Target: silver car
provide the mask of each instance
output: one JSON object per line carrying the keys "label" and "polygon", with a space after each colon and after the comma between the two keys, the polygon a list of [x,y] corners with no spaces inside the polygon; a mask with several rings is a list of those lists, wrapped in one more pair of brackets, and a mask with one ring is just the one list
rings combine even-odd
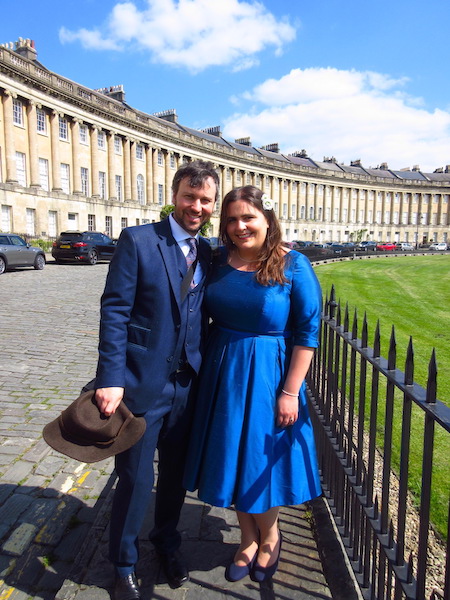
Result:
{"label": "silver car", "polygon": [[6,234],[0,233],[0,275],[4,273],[6,270],[13,269],[17,267],[34,267],[34,269],[41,270],[45,267],[46,261],[44,252],[41,248],[31,246],[21,237],[15,234]]}

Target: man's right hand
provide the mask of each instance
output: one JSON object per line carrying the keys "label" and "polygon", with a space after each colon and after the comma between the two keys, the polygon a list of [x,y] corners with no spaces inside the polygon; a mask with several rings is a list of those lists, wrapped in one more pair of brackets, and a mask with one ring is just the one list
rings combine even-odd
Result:
{"label": "man's right hand", "polygon": [[105,388],[99,388],[96,390],[95,399],[98,407],[100,411],[108,417],[114,413],[122,400],[124,393],[124,388],[120,387],[109,387]]}

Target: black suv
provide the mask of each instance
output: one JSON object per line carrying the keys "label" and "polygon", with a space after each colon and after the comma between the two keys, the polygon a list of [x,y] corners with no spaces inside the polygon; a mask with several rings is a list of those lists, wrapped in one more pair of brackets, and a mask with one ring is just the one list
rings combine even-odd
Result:
{"label": "black suv", "polygon": [[65,261],[79,261],[94,265],[100,260],[110,260],[116,248],[116,242],[106,235],[99,232],[95,232],[87,231],[83,232],[77,231],[67,231],[61,233],[53,244],[52,251],[52,255],[57,263]]}

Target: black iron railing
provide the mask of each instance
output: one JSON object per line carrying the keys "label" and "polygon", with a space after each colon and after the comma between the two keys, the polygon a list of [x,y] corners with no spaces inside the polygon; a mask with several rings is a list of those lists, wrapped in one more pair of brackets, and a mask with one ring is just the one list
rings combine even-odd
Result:
{"label": "black iron railing", "polygon": [[[378,600],[417,600],[450,598],[450,557],[448,541],[450,537],[450,502],[446,496],[447,542],[442,541],[445,535],[436,534],[430,522],[433,489],[432,474],[436,437],[439,432],[439,445],[446,444],[446,457],[450,456],[450,409],[436,398],[437,369],[434,350],[431,357],[426,390],[414,382],[414,354],[411,340],[408,347],[404,373],[396,368],[397,355],[394,328],[391,336],[388,359],[380,357],[380,334],[378,325],[375,332],[373,348],[369,347],[367,322],[364,318],[359,339],[356,312],[350,329],[348,308],[341,320],[341,306],[334,301],[334,288],[326,302],[322,320],[321,343],[308,376],[309,397],[316,434],[323,489],[364,598]],[[419,436],[421,480],[414,494],[410,489],[411,463],[418,458],[412,455],[411,444],[412,435],[415,439],[415,450]],[[433,550],[433,560],[429,560],[431,546]]]}

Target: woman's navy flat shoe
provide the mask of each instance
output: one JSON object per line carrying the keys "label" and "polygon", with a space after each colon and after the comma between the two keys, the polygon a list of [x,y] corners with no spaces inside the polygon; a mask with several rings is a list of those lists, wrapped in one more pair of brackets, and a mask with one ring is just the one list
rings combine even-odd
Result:
{"label": "woman's navy flat shoe", "polygon": [[271,565],[266,567],[262,567],[255,561],[253,566],[250,571],[250,576],[253,581],[261,583],[266,580],[271,578],[275,573],[277,571],[281,552],[282,538],[281,532],[279,532],[279,549],[277,558],[275,562]]}
{"label": "woman's navy flat shoe", "polygon": [[242,579],[246,576],[249,575],[253,567],[256,558],[257,552],[256,552],[249,564],[243,566],[239,566],[234,563],[234,561],[229,564],[225,571],[225,577],[228,581],[233,582],[238,581]]}

